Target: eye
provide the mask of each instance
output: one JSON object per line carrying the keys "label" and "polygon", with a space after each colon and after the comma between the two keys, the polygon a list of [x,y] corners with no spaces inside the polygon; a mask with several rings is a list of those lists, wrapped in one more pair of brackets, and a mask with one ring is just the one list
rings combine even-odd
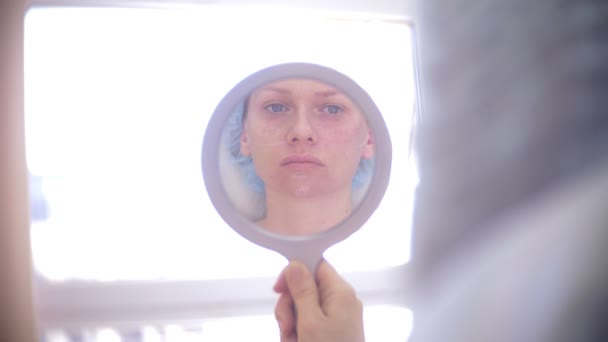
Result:
{"label": "eye", "polygon": [[344,110],[344,109],[337,105],[327,105],[323,107],[323,111],[330,114],[337,114]]}
{"label": "eye", "polygon": [[280,103],[272,103],[270,104],[265,106],[264,108],[270,112],[274,113],[278,113],[282,112],[287,111],[287,107],[284,105]]}

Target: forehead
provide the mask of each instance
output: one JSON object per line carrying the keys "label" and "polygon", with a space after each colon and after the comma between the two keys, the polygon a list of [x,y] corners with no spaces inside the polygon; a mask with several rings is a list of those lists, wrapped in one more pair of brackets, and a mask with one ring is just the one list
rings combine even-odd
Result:
{"label": "forehead", "polygon": [[269,83],[257,89],[252,94],[252,98],[266,94],[278,94],[292,96],[317,96],[321,97],[338,96],[345,96],[340,90],[328,84],[316,80],[304,78],[292,78],[290,79],[282,80]]}

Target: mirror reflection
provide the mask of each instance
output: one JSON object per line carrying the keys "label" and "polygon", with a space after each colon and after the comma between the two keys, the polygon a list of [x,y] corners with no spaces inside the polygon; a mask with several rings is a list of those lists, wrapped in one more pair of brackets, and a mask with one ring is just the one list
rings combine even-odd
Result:
{"label": "mirror reflection", "polygon": [[224,145],[220,147],[222,181],[229,197],[241,213],[264,229],[282,235],[310,235],[324,231],[336,225],[349,216],[365,192],[372,173],[375,149],[374,138],[367,121],[367,117],[349,96],[339,89],[318,80],[303,78],[289,78],[266,84],[249,93],[234,110],[223,133]]}

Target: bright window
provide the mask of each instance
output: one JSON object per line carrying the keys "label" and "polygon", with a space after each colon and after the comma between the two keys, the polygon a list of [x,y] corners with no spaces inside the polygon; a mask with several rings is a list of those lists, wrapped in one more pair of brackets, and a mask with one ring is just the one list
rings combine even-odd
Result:
{"label": "bright window", "polygon": [[[406,22],[337,13],[201,5],[186,9],[93,8],[45,7],[30,9],[26,16],[25,61],[25,105],[27,162],[31,177],[33,259],[36,272],[57,285],[67,280],[104,281],[151,281],[246,279],[252,277],[276,277],[287,261],[274,252],[257,247],[232,231],[214,210],[205,191],[200,166],[200,152],[207,121],[224,94],[243,78],[264,67],[284,62],[311,62],[331,67],[351,77],[369,93],[381,110],[390,132],[393,146],[391,179],[383,202],[367,224],[350,238],[326,251],[325,257],[342,273],[376,271],[402,265],[409,261],[410,225],[417,176],[410,158],[410,141],[415,97],[410,26]],[[384,317],[411,317],[403,307],[393,311],[382,308],[369,310],[377,322],[387,321]],[[207,322],[207,333],[226,326],[220,320]],[[111,329],[99,332],[108,341],[120,340]],[[49,332],[48,340],[67,338],[60,332]],[[164,334],[182,334],[168,327]],[[406,336],[409,328],[405,324],[402,331]],[[152,337],[155,330],[143,330]],[[258,316],[248,316],[252,323]]]}
{"label": "bright window", "polygon": [[39,186],[48,214],[32,224],[33,251],[36,269],[46,277],[56,280],[75,278],[102,280],[135,279],[207,279],[275,275],[285,263],[282,257],[249,243],[226,226],[209,202],[201,177],[200,150],[208,118],[223,95],[244,77],[257,70],[276,63],[302,61],[324,64],[350,76],[372,95],[387,121],[394,147],[392,178],[384,201],[365,227],[326,254],[340,271],[370,270],[402,264],[408,261],[412,191],[415,178],[409,164],[409,141],[414,97],[409,26],[404,23],[388,23],[377,20],[335,19],[325,15],[296,15],[207,7],[188,11],[182,10],[87,8],[45,8],[29,10],[26,20],[26,123],[27,159],[30,172],[41,180]]}

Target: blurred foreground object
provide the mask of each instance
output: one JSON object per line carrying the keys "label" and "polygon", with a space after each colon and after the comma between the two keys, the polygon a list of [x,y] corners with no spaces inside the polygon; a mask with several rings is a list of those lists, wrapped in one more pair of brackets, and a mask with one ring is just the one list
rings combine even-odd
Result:
{"label": "blurred foreground object", "polygon": [[603,264],[608,258],[608,196],[608,3],[599,1],[466,1],[457,3],[437,0],[425,0],[418,3],[421,76],[423,111],[417,144],[421,179],[414,222],[413,261],[418,281],[414,331],[411,341],[608,341],[608,329],[600,324],[608,318],[608,272]]}
{"label": "blurred foreground object", "polygon": [[25,1],[17,0],[0,1],[0,304],[0,341],[25,342],[38,340],[35,328],[32,292],[32,270],[29,235],[29,215],[27,201],[27,175],[25,157],[23,111],[23,33],[25,6]]}

